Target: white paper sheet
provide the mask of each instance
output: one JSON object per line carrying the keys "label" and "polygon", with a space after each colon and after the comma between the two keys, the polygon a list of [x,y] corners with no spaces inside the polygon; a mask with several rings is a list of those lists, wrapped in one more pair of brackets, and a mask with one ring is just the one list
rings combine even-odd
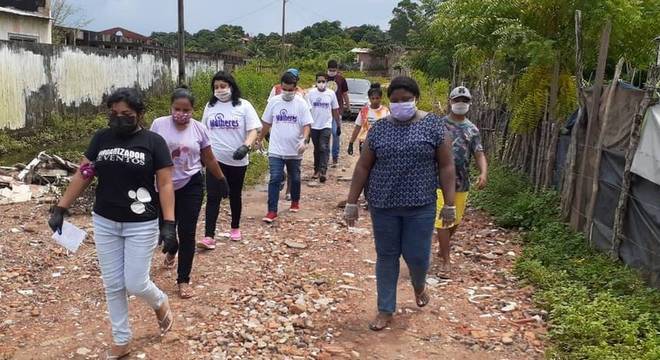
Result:
{"label": "white paper sheet", "polygon": [[60,236],[56,231],[53,235],[52,238],[58,243],[64,247],[68,250],[75,253],[87,235],[85,231],[66,221],[63,221],[62,233]]}

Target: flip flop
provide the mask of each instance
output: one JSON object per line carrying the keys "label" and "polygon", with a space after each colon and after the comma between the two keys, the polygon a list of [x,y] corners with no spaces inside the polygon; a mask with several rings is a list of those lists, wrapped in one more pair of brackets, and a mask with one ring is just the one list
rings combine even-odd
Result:
{"label": "flip flop", "polygon": [[421,290],[423,291],[419,292],[415,291],[415,301],[418,307],[422,308],[423,307],[427,305],[430,301],[430,297],[426,289]]}
{"label": "flip flop", "polygon": [[116,360],[124,358],[130,355],[131,351],[130,347],[126,345],[126,347],[122,353],[117,355],[116,354],[112,354],[111,350],[107,350],[103,359],[108,360]]}
{"label": "flip flop", "polygon": [[188,299],[194,297],[194,293],[192,290],[191,286],[187,283],[182,283],[178,284],[179,295],[181,299]]}
{"label": "flip flop", "polygon": [[369,329],[373,331],[380,331],[388,327],[390,324],[392,320],[393,316],[390,314],[383,313],[379,313],[375,319],[369,324]]}
{"label": "flip flop", "polygon": [[174,320],[168,299],[167,301],[166,299],[161,308],[163,307],[167,307],[167,310],[165,314],[162,318],[162,319],[158,316],[158,312],[156,312],[158,323],[161,333],[160,335],[163,336],[171,329],[173,324]]}

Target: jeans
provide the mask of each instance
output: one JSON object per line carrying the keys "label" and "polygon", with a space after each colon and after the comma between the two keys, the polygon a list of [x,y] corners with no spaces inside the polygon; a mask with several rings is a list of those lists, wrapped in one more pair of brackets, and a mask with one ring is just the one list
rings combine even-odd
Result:
{"label": "jeans", "polygon": [[314,145],[314,174],[319,173],[325,175],[327,172],[328,163],[329,159],[330,144],[330,139],[333,131],[329,128],[319,130],[313,129],[311,131],[311,138]]}
{"label": "jeans", "polygon": [[[221,169],[227,180],[230,191],[229,198],[231,213],[231,228],[236,229],[240,228],[240,222],[242,211],[242,192],[247,169],[247,166],[231,166],[219,163]],[[217,219],[218,219],[221,200],[220,195],[220,181],[216,179],[213,175],[207,174],[206,178],[207,198],[205,228],[205,236],[213,238],[215,235]]]}
{"label": "jeans", "polygon": [[183,188],[175,191],[175,220],[177,225],[177,229],[179,245],[178,256],[177,283],[189,283],[195,250],[195,245],[196,227],[203,200],[203,195],[204,191],[203,184],[203,177],[201,173],[196,173]]}
{"label": "jeans", "polygon": [[93,213],[94,234],[97,254],[106,295],[108,310],[112,328],[113,342],[118,345],[127,344],[131,338],[128,311],[128,295],[134,295],[146,301],[149,306],[155,310],[161,306],[167,297],[150,279],[149,271],[154,250],[157,245],[159,232],[157,219],[145,222],[127,223],[115,222]]}
{"label": "jeans", "polygon": [[337,136],[337,125],[336,121],[332,121],[332,155],[333,161],[337,161],[339,157],[340,151],[340,136]]}
{"label": "jeans", "polygon": [[413,289],[420,290],[424,288],[428,269],[430,264],[431,247],[436,213],[435,203],[419,207],[386,209],[370,207],[377,257],[376,270],[378,301],[378,311],[391,314],[395,312],[397,285],[399,273],[399,259],[402,255],[409,269]]}
{"label": "jeans", "polygon": [[278,212],[278,207],[279,195],[282,182],[284,178],[284,171],[285,165],[287,170],[288,176],[291,180],[291,196],[292,202],[297,202],[300,200],[301,188],[301,164],[302,160],[298,159],[283,159],[275,157],[269,157],[269,161],[270,179],[268,189],[268,212]]}

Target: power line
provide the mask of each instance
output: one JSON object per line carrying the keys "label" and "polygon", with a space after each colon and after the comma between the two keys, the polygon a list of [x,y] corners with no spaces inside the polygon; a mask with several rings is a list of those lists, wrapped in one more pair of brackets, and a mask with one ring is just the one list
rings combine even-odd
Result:
{"label": "power line", "polygon": [[236,22],[237,21],[265,10],[272,5],[280,1],[281,0],[274,0],[272,1],[271,1],[265,5],[258,8],[254,10],[239,16],[232,19],[231,20],[222,22],[222,24],[231,24]]}

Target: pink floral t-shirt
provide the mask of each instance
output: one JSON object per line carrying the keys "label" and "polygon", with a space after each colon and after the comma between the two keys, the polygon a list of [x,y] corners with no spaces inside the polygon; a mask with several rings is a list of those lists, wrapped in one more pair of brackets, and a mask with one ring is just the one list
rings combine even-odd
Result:
{"label": "pink floral t-shirt", "polygon": [[164,138],[168,146],[174,164],[173,179],[174,190],[182,189],[196,173],[202,170],[203,166],[201,159],[201,150],[211,146],[206,127],[198,121],[192,119],[184,131],[177,129],[170,115],[156,119],[152,124],[151,130]]}

